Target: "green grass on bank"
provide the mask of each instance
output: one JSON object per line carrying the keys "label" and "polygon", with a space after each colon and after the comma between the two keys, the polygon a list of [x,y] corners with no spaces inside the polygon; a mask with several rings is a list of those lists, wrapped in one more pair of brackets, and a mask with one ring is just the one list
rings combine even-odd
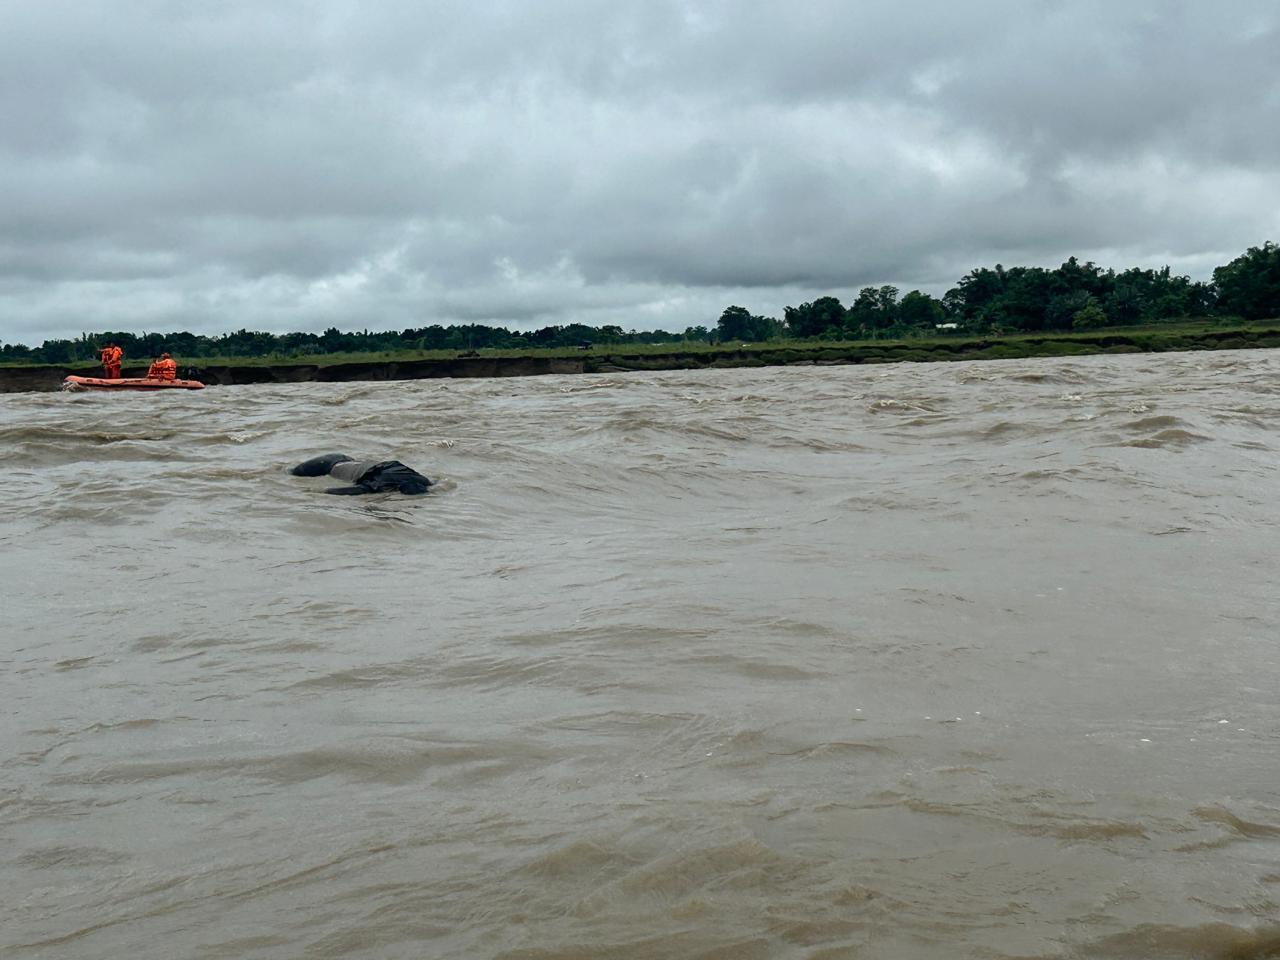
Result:
{"label": "green grass on bank", "polygon": [[[1174,350],[1280,347],[1280,320],[1250,322],[1197,320],[1126,327],[1109,327],[1083,332],[1035,332],[1004,334],[938,334],[898,340],[778,340],[755,343],[598,344],[586,349],[567,347],[475,350],[411,350],[295,356],[274,354],[257,357],[175,357],[181,365],[200,367],[329,366],[341,364],[378,364],[423,361],[450,361],[462,358],[554,358],[588,360],[588,369],[602,363],[625,367],[632,358],[636,368],[645,368],[647,358],[681,356],[698,366],[713,364],[718,356],[745,365],[822,361],[889,362],[897,360],[929,360],[1081,355],[1102,352],[1156,352]],[[12,361],[0,363],[0,367],[21,368],[59,367],[96,372],[101,365],[90,360],[69,364],[35,364]],[[147,364],[150,358],[125,358],[126,370]]]}

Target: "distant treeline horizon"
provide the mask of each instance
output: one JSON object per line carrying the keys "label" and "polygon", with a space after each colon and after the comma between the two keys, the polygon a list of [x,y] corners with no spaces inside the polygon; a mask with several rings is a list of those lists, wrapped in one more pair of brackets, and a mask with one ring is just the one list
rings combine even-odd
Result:
{"label": "distant treeline horizon", "polygon": [[864,287],[848,307],[831,295],[785,309],[782,319],[758,315],[736,304],[726,308],[712,326],[690,326],[682,332],[622,330],[621,326],[572,324],[519,332],[485,324],[432,325],[395,331],[344,332],[333,326],[320,334],[301,332],[278,334],[243,329],[214,336],[182,332],[137,334],[121,331],[86,333],[75,339],[48,339],[40,347],[0,343],[0,361],[58,364],[96,360],[103,345],[116,342],[134,360],[167,352],[184,359],[223,357],[265,357],[298,358],[326,354],[406,351],[557,348],[593,345],[707,343],[738,341],[900,339],[947,334],[998,335],[1008,333],[1084,331],[1201,318],[1269,319],[1280,316],[1280,246],[1269,241],[1214,269],[1211,282],[1193,281],[1165,267],[1159,270],[1130,268],[1118,273],[1072,257],[1057,268],[995,266],[973,269],[940,299],[915,289],[901,296],[895,286]]}

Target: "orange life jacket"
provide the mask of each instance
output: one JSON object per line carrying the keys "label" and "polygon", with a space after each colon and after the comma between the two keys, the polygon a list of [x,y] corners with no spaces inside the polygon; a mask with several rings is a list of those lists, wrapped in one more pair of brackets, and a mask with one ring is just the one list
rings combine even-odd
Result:
{"label": "orange life jacket", "polygon": [[105,347],[100,352],[100,360],[103,365],[109,365],[112,361],[113,348]]}
{"label": "orange life jacket", "polygon": [[110,355],[106,361],[108,364],[119,364],[123,357],[123,349],[117,346],[108,348]]}

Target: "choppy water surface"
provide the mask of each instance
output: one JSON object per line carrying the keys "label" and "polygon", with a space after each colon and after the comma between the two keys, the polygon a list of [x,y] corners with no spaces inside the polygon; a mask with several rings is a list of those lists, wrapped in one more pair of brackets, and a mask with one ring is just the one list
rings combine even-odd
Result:
{"label": "choppy water surface", "polygon": [[[1276,582],[1280,356],[1236,353],[469,381],[222,388],[184,396],[19,395],[0,398],[0,454],[7,465],[1,534],[0,955],[17,958],[730,958],[1280,957],[1280,619]],[[334,498],[284,468],[326,451],[401,459],[443,482],[424,498]]]}

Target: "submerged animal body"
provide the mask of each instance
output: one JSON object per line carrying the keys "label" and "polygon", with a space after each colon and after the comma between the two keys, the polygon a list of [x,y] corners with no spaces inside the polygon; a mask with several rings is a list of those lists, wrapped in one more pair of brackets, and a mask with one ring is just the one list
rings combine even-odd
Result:
{"label": "submerged animal body", "polygon": [[397,460],[380,461],[356,460],[344,454],[325,454],[300,463],[290,470],[293,475],[308,477],[329,476],[347,482],[349,486],[329,488],[324,493],[336,495],[359,495],[383,492],[397,492],[407,495],[425,494],[432,484],[431,480]]}

